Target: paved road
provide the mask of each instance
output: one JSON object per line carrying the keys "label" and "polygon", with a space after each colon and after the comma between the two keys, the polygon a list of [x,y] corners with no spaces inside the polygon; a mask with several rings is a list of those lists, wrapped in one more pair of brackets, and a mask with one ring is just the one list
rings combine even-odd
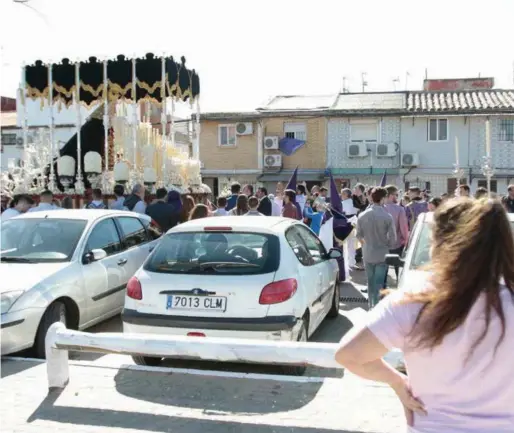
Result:
{"label": "paved road", "polygon": [[[341,289],[341,297],[340,314],[338,318],[325,321],[310,339],[315,342],[339,342],[343,336],[364,313],[364,309],[367,309],[367,295],[361,291],[365,288],[365,273],[361,271],[354,271],[351,282],[343,283]],[[281,372],[276,366],[268,366],[245,364],[193,361],[166,360],[164,365],[169,367],[240,372],[274,374]],[[101,354],[95,353],[76,352],[70,354],[70,359],[93,361],[106,365],[118,366],[122,365],[133,364],[131,357],[124,355]],[[122,325],[119,315],[88,330],[90,332],[122,332]],[[320,377],[340,377],[344,374],[342,370],[330,370],[311,367],[306,371],[305,376]],[[390,277],[391,286],[395,285],[394,277]]]}

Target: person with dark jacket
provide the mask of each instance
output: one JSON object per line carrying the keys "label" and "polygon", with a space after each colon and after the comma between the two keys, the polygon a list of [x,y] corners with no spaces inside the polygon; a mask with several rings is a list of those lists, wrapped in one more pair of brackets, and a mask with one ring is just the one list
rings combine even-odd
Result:
{"label": "person with dark jacket", "polygon": [[141,214],[145,214],[146,205],[144,201],[145,194],[145,190],[144,186],[140,184],[135,184],[132,190],[132,194],[127,197],[124,202],[123,205],[130,211],[136,212]]}
{"label": "person with dark jacket", "polygon": [[241,186],[240,184],[236,182],[231,185],[231,195],[228,197],[227,202],[226,210],[229,211],[236,207],[237,201],[237,199],[239,195],[241,190]]}
{"label": "person with dark jacket", "polygon": [[[180,208],[177,212],[177,207],[169,202],[169,196],[167,190],[164,188],[159,188],[156,192],[156,201],[146,208],[146,214],[152,218],[152,219],[161,229],[165,233],[171,228],[178,224],[180,217]],[[175,191],[171,191],[170,193],[176,193],[180,199],[179,193]],[[168,196],[168,202],[165,201]]]}
{"label": "person with dark jacket", "polygon": [[257,207],[258,212],[266,216],[272,216],[272,204],[270,198],[269,200],[267,189],[264,187],[260,187],[257,191],[257,197],[260,199],[258,209]]}

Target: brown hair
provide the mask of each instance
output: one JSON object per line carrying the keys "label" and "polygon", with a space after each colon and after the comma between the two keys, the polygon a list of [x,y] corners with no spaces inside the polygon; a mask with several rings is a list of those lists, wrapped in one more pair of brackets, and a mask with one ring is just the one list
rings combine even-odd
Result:
{"label": "brown hair", "polygon": [[235,212],[236,215],[243,215],[247,213],[249,211],[248,198],[245,194],[240,194],[237,198]]}
{"label": "brown hair", "polygon": [[203,204],[197,204],[192,210],[189,217],[189,220],[194,220],[208,217],[209,215],[209,210],[207,206]]}
{"label": "brown hair", "polygon": [[385,188],[387,191],[387,195],[393,195],[398,193],[398,188],[394,185],[386,185]]}
{"label": "brown hair", "polygon": [[434,213],[434,224],[432,236],[432,252],[431,267],[433,271],[431,289],[420,293],[408,295],[408,300],[423,304],[415,322],[411,335],[417,347],[433,348],[440,344],[446,336],[463,324],[468,314],[480,296],[485,296],[485,328],[473,344],[467,359],[486,336],[493,312],[500,318],[502,331],[497,347],[503,340],[505,333],[505,318],[500,295],[500,282],[502,277],[506,286],[514,297],[514,241],[507,214],[498,200],[474,200],[464,197],[445,201]]}
{"label": "brown hair", "polygon": [[488,191],[487,189],[483,187],[479,187],[475,192],[475,198],[478,199],[487,197],[488,193]]}
{"label": "brown hair", "polygon": [[379,204],[381,200],[385,198],[388,194],[386,189],[382,187],[374,187],[371,192],[371,198],[374,204]]}
{"label": "brown hair", "polygon": [[248,199],[248,203],[250,208],[257,208],[259,205],[259,199],[257,197],[253,196]]}
{"label": "brown hair", "polygon": [[192,196],[188,195],[184,197],[181,215],[181,222],[184,222],[188,220],[194,207],[195,207],[195,202]]}

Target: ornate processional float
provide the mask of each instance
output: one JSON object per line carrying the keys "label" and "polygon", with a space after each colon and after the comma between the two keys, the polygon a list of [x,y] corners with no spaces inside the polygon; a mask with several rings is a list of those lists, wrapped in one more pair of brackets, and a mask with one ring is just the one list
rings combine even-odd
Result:
{"label": "ornate processional float", "polygon": [[[39,60],[32,65],[22,67],[22,82],[18,91],[18,103],[22,106],[23,154],[19,167],[9,161],[8,173],[2,173],[2,190],[11,194],[37,194],[47,188],[56,193],[84,196],[89,188],[100,187],[105,194],[112,194],[114,184],[122,183],[129,189],[137,183],[146,184],[150,191],[159,186],[195,194],[210,193],[210,189],[201,182],[200,163],[175,143],[175,104],[188,103],[197,114],[191,130],[196,150],[199,141],[200,81],[196,72],[187,68],[184,56],[177,63],[172,56],[157,57],[150,53],[142,58],[127,58],[123,55],[101,61],[95,57],[73,63],[64,58],[60,63],[44,63]],[[76,135],[60,149],[55,137],[55,113],[64,107],[74,110]],[[48,126],[37,130],[36,134],[29,134],[28,113],[27,104],[29,100],[40,102],[40,108],[48,112]],[[157,107],[160,112],[160,127],[154,127],[147,117],[140,121],[142,103]],[[82,106],[92,114],[85,120]]]}

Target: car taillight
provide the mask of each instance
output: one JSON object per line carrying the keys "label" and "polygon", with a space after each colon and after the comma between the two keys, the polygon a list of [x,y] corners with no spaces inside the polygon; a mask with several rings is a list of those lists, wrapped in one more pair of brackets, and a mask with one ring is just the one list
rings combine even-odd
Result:
{"label": "car taillight", "polygon": [[131,277],[128,282],[126,292],[128,297],[137,300],[142,300],[142,290],[140,282],[136,277]]}
{"label": "car taillight", "polygon": [[205,334],[200,332],[189,332],[188,331],[187,336],[192,337],[205,337]]}
{"label": "car taillight", "polygon": [[260,295],[259,304],[264,305],[275,304],[287,301],[289,299],[294,295],[297,289],[298,284],[296,279],[287,279],[267,284],[263,289]]}

